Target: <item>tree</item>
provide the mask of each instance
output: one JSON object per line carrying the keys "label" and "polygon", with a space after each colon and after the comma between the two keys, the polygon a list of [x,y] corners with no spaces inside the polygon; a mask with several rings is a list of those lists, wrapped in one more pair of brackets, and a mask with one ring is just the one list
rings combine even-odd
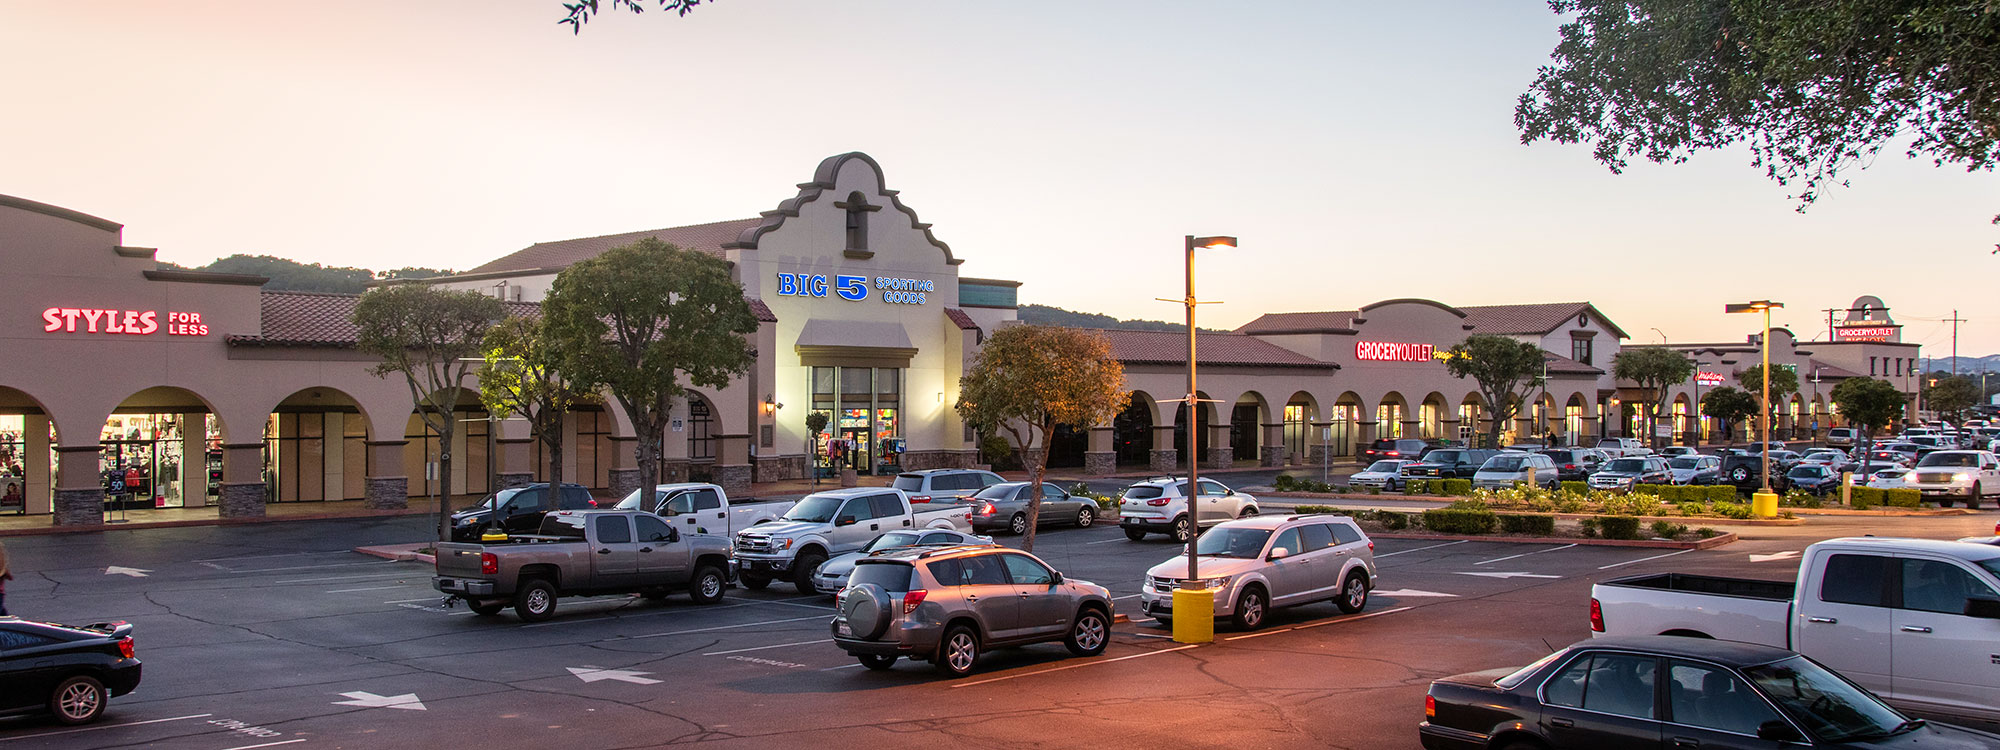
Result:
{"label": "tree", "polygon": [[1487,444],[1497,447],[1506,424],[1518,414],[1534,389],[1541,385],[1545,364],[1544,354],[1538,345],[1495,334],[1474,334],[1448,350],[1445,362],[1448,372],[1459,379],[1471,378],[1476,381],[1491,418]]}
{"label": "tree", "polygon": [[1955,423],[1962,421],[1963,413],[1979,402],[1981,391],[1977,381],[1967,376],[1934,373],[1926,378],[1922,391],[1922,402],[1943,418]]}
{"label": "tree", "polygon": [[[1650,413],[1646,424],[1653,425],[1665,405],[1670,386],[1687,381],[1694,373],[1694,362],[1682,352],[1664,348],[1635,348],[1623,350],[1614,357],[1613,374],[1616,379],[1632,381],[1642,389],[1646,389],[1654,396],[1648,405]],[[1657,430],[1653,430],[1648,443],[1655,448],[1659,448]]]}
{"label": "tree", "polygon": [[[580,33],[581,26],[587,23],[592,16],[600,14],[600,0],[578,0],[574,3],[564,2],[563,6],[568,14],[566,18],[559,20],[560,24],[571,25],[573,34]],[[680,16],[686,15],[704,0],[655,0],[661,11],[677,11]],[[614,10],[623,8],[636,15],[645,13],[645,0],[604,0],[603,5]]]}
{"label": "tree", "polygon": [[1829,395],[1842,416],[1860,432],[1862,451],[1862,477],[1871,476],[1869,457],[1872,453],[1873,433],[1892,423],[1902,415],[1906,402],[1906,396],[1887,381],[1871,378],[1852,378],[1839,383]]}
{"label": "tree", "polygon": [[964,419],[984,434],[1002,430],[1031,469],[1027,522],[1022,548],[1032,552],[1039,516],[1048,442],[1057,424],[1085,428],[1108,422],[1128,404],[1130,392],[1124,390],[1123,366],[1112,357],[1109,340],[1094,331],[1030,325],[1003,327],[990,336],[960,381],[960,395],[955,407]]}
{"label": "tree", "polygon": [[448,540],[450,531],[452,458],[450,447],[458,427],[455,408],[463,396],[463,385],[482,352],[482,339],[490,325],[504,316],[500,301],[477,292],[448,290],[422,284],[401,284],[375,288],[360,297],[353,316],[359,350],[382,359],[372,370],[379,378],[400,372],[405,378],[418,414],[425,425],[439,436],[439,481],[438,531],[440,540]]}
{"label": "tree", "polygon": [[[589,394],[574,387],[561,369],[540,317],[510,317],[489,329],[484,338],[484,362],[477,372],[482,400],[490,414],[516,415],[528,421],[544,448],[548,463],[546,475],[551,487],[560,487],[563,481],[562,462],[564,417],[575,403]],[[553,509],[559,489],[544,494],[544,508]]]}
{"label": "tree", "polygon": [[817,462],[819,458],[820,448],[820,437],[830,421],[829,415],[822,411],[808,411],[805,416],[804,421],[807,428],[808,471],[813,472],[814,484],[817,487],[818,471]]}
{"label": "tree", "polygon": [[[1790,368],[1774,367],[1770,374],[1769,395],[1770,413],[1765,416],[1770,421],[1765,424],[1775,424],[1776,419],[1781,410],[1780,406],[1786,398],[1798,392],[1799,381],[1796,372]],[[1760,364],[1751,366],[1738,375],[1738,381],[1754,400],[1762,401],[1763,396],[1763,366]]]}
{"label": "tree", "polygon": [[1734,428],[1739,421],[1756,414],[1759,409],[1758,398],[1742,390],[1729,386],[1719,386],[1703,396],[1701,407],[1702,414],[1719,421],[1720,430],[1734,441]]}
{"label": "tree", "polygon": [[1802,179],[1798,208],[1804,211],[1827,182],[1840,182],[1843,169],[1865,167],[1887,145],[1906,150],[1906,156],[1991,171],[2000,150],[2000,13],[1982,0],[1777,0],[1751,3],[1732,0],[1550,0],[1551,11],[1574,19],[1563,25],[1552,58],[1517,104],[1515,120],[1523,142],[1594,143],[1594,158],[1619,173],[1633,156],[1676,164],[1701,151],[1744,145],[1768,177],[1785,186]]}
{"label": "tree", "polygon": [[696,386],[721,388],[755,362],[744,336],[757,331],[758,323],[725,261],[648,237],[570,266],[558,275],[543,305],[544,326],[558,362],[575,387],[591,391],[608,390],[630,418],[637,435],[635,454],[642,489],[657,485],[664,425],[673,401],[686,393],[682,380]]}

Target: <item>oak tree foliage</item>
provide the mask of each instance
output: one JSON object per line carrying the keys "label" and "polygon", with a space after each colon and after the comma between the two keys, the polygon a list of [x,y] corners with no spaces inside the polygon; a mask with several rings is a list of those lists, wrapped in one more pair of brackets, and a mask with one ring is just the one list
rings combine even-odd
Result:
{"label": "oak tree foliage", "polygon": [[1743,390],[1730,386],[1720,386],[1703,395],[1700,407],[1703,415],[1718,420],[1718,429],[1733,442],[1735,433],[1734,429],[1740,421],[1756,414],[1759,409],[1759,398]]}
{"label": "oak tree foliage", "polygon": [[[606,9],[614,10],[623,9],[636,15],[645,13],[647,4],[645,0],[601,0],[579,0],[575,2],[566,2],[562,4],[568,15],[557,23],[571,25],[573,35],[579,33],[583,25]],[[685,16],[704,0],[653,0],[660,10],[677,12],[678,16]]]}
{"label": "oak tree foliage", "polygon": [[1488,428],[1488,446],[1497,447],[1508,423],[1520,413],[1536,389],[1543,386],[1545,359],[1543,350],[1534,344],[1495,334],[1474,334],[1449,349],[1445,363],[1448,372],[1459,379],[1470,378],[1477,383],[1491,422]]}
{"label": "oak tree foliage", "polygon": [[1831,393],[1831,398],[1843,418],[1858,431],[1862,454],[1862,477],[1871,476],[1870,459],[1874,433],[1891,424],[1903,415],[1907,397],[1887,381],[1874,378],[1850,378],[1835,386]]}
{"label": "oak tree foliage", "polygon": [[[1672,386],[1687,381],[1694,375],[1694,362],[1682,352],[1665,348],[1631,348],[1622,351],[1613,358],[1613,374],[1616,379],[1631,381],[1651,394],[1646,424],[1653,425],[1664,408]],[[1651,446],[1658,448],[1659,438],[1657,430],[1648,429]]]}
{"label": "oak tree foliage", "polygon": [[[484,361],[477,372],[482,402],[490,413],[517,416],[528,421],[548,460],[546,475],[551,488],[559,488],[563,482],[562,461],[564,417],[577,402],[591,395],[574,387],[564,372],[540,317],[511,317],[489,328],[484,339]],[[544,506],[552,510],[560,489],[544,493]]]}

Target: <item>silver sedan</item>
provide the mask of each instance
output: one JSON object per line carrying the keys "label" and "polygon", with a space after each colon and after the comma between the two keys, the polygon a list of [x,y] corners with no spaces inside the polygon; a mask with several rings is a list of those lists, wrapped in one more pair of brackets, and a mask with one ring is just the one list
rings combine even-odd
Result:
{"label": "silver sedan", "polygon": [[[1027,512],[1030,499],[1029,482],[1004,482],[986,487],[968,501],[975,506],[970,521],[975,531],[988,532],[1002,529],[1017,536],[1027,531]],[[1099,507],[1093,498],[1072,496],[1054,484],[1044,482],[1039,517],[1040,525],[1073,524],[1079,527],[1088,527],[1094,524]]]}
{"label": "silver sedan", "polygon": [[992,543],[991,537],[968,534],[952,530],[933,529],[929,530],[898,530],[880,534],[859,550],[830,558],[816,570],[813,579],[816,592],[832,596],[846,586],[856,561],[880,551],[902,547],[926,545],[959,545]]}

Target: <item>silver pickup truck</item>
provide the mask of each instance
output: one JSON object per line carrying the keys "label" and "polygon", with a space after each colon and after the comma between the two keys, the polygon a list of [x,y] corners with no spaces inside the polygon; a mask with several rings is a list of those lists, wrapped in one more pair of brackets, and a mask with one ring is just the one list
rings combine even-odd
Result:
{"label": "silver pickup truck", "polygon": [[557,597],[639,593],[658,599],[685,589],[697,604],[719,602],[730,580],[729,541],[724,537],[680,531],[647,511],[553,511],[544,518],[539,534],[514,536],[502,543],[441,543],[437,547],[435,589],[463,600],[479,615],[494,615],[511,603],[522,621],[542,621],[554,616]]}

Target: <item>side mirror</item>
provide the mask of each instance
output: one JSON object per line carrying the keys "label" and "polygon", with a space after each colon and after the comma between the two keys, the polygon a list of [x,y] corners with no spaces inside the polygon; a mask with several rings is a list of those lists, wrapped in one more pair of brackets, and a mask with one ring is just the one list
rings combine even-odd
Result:
{"label": "side mirror", "polygon": [[1052,572],[1052,585],[1060,585],[1065,581],[1064,576],[1059,572]]}
{"label": "side mirror", "polygon": [[1277,547],[1272,549],[1266,559],[1274,561],[1289,557],[1291,553],[1289,549],[1281,547]]}
{"label": "side mirror", "polygon": [[842,515],[835,519],[835,526],[845,526],[857,524],[857,519],[851,515]]}
{"label": "side mirror", "polygon": [[1783,742],[1799,742],[1803,739],[1791,725],[1781,720],[1772,720],[1761,723],[1757,731],[1757,738],[1765,740]]}
{"label": "side mirror", "polygon": [[667,528],[666,541],[668,543],[676,543],[680,541],[680,536],[678,530],[672,527]]}
{"label": "side mirror", "polygon": [[1970,597],[1966,601],[1963,611],[1965,616],[1987,619],[2000,619],[2000,599],[1988,597]]}

